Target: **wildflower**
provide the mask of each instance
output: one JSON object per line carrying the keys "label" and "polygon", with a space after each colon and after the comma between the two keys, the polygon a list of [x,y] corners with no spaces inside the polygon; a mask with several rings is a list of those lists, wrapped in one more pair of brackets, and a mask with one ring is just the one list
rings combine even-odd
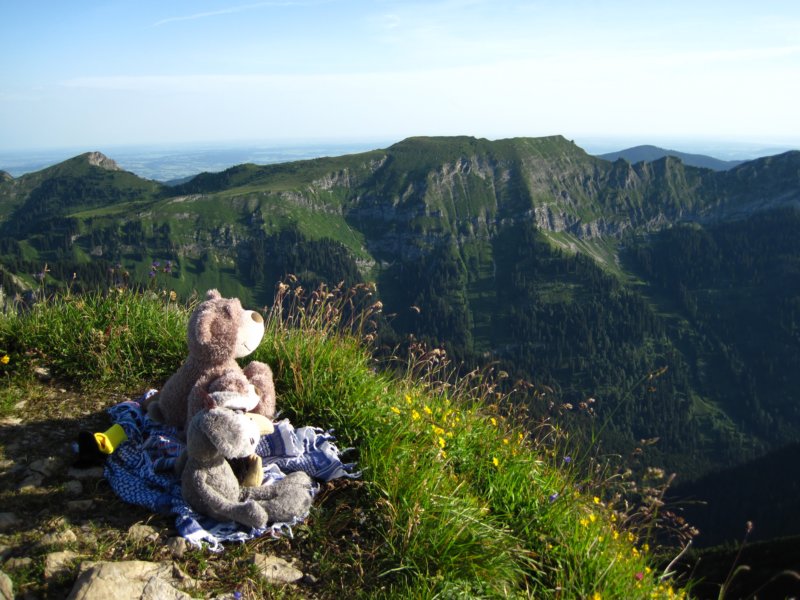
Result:
{"label": "wildflower", "polygon": [[573,459],[569,456],[564,456],[563,461],[566,464],[570,464],[572,460]]}
{"label": "wildflower", "polygon": [[411,415],[413,420],[418,420],[421,418],[419,412],[415,409],[413,409]]}
{"label": "wildflower", "polygon": [[446,443],[445,439],[441,437],[439,437],[438,440],[438,444],[441,449],[442,449],[445,447]]}
{"label": "wildflower", "polygon": [[425,405],[423,408],[423,410],[427,415],[431,415],[433,411],[431,410],[429,406]]}
{"label": "wildflower", "polygon": [[432,423],[431,428],[432,430],[435,435],[439,435],[440,436],[444,434],[444,429]]}
{"label": "wildflower", "polygon": [[399,415],[401,412],[399,408],[395,406],[392,406],[391,409],[392,412]]}
{"label": "wildflower", "polygon": [[509,439],[507,438],[503,438],[503,443],[507,445],[509,444]]}
{"label": "wildflower", "polygon": [[549,502],[552,503],[556,501],[559,497],[559,493],[557,491],[549,496]]}
{"label": "wildflower", "polygon": [[595,591],[591,597],[591,600],[602,600],[602,596],[600,593],[600,592]]}
{"label": "wildflower", "polygon": [[597,505],[601,504],[600,503],[600,498],[596,496],[594,496],[593,499],[593,503]]}
{"label": "wildflower", "polygon": [[490,420],[490,421],[493,426],[497,426],[497,421],[495,417],[491,417]]}
{"label": "wildflower", "polygon": [[406,394],[405,397],[405,399],[408,405],[412,404],[412,399],[410,395]]}
{"label": "wildflower", "polygon": [[642,572],[636,572],[634,576],[636,580],[641,581],[644,577],[644,573]]}
{"label": "wildflower", "polygon": [[619,537],[619,532],[615,530],[614,529],[612,536],[614,540],[617,540]]}
{"label": "wildflower", "polygon": [[518,441],[521,443],[524,439],[524,437],[522,433],[520,432],[518,432]]}
{"label": "wildflower", "polygon": [[649,544],[645,543],[642,547],[643,552],[648,553],[650,549]]}
{"label": "wildflower", "polygon": [[597,518],[595,514],[593,513],[592,512],[589,516],[589,520],[593,523],[595,522]]}
{"label": "wildflower", "polygon": [[10,357],[6,354],[0,358],[0,363],[4,364],[4,365],[9,363],[10,359]]}
{"label": "wildflower", "polygon": [[492,460],[492,462],[495,467],[499,467],[500,462],[498,458],[497,457],[493,457]]}
{"label": "wildflower", "polygon": [[443,449],[441,450],[440,451],[440,456],[443,458],[447,458],[447,452]]}
{"label": "wildflower", "polygon": [[579,520],[579,524],[584,527],[587,527],[589,523],[588,519],[584,518],[582,518]]}

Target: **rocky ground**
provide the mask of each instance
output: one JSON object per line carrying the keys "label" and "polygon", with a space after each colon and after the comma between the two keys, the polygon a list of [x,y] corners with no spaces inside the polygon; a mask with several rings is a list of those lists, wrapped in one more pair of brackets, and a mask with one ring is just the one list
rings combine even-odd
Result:
{"label": "rocky ground", "polygon": [[[103,478],[102,467],[78,469],[73,466],[75,455],[72,445],[80,430],[103,431],[110,425],[104,408],[126,398],[111,395],[78,393],[51,383],[32,385],[21,392],[11,411],[0,416],[0,598],[185,598],[192,597],[237,598],[273,597],[288,598],[319,598],[327,596],[320,585],[317,558],[306,525],[295,527],[294,538],[260,539],[228,547],[221,555],[190,547],[175,533],[173,517],[155,515],[118,499]],[[341,482],[324,488],[316,504],[321,504],[359,482]]]}

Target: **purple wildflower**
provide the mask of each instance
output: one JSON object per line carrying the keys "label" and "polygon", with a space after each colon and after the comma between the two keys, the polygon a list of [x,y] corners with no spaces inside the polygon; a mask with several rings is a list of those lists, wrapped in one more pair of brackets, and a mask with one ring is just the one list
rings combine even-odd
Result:
{"label": "purple wildflower", "polygon": [[558,492],[551,494],[549,497],[549,502],[551,503],[555,502],[558,498],[559,497],[559,493]]}
{"label": "purple wildflower", "polygon": [[566,464],[570,464],[572,460],[572,458],[571,457],[567,455],[568,456],[564,456],[563,461]]}

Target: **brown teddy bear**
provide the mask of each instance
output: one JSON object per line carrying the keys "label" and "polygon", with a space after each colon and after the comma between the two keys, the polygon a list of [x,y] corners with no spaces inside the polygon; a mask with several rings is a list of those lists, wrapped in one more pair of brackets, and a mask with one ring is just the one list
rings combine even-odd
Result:
{"label": "brown teddy bear", "polygon": [[[206,300],[199,304],[190,317],[187,332],[189,354],[182,366],[170,377],[161,390],[147,402],[148,415],[154,420],[186,430],[193,416],[203,409],[211,383],[224,376],[232,381],[242,376],[252,385],[254,394],[244,394],[250,396],[249,405],[240,408],[272,420],[275,412],[275,393],[272,372],[267,364],[254,360],[242,369],[234,359],[244,357],[256,350],[264,334],[264,320],[260,314],[243,308],[240,301],[235,298],[227,299],[222,297],[217,289],[207,291]],[[218,392],[222,387],[217,383]]]}

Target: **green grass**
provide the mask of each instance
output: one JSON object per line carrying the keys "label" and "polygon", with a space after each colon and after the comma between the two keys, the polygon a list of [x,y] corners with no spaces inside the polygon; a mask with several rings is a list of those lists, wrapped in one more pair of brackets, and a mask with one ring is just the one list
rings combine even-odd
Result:
{"label": "green grass", "polygon": [[[268,361],[275,370],[280,408],[295,423],[310,423],[334,429],[341,447],[353,447],[362,479],[326,489],[316,503],[309,521],[298,529],[298,549],[317,565],[320,597],[451,598],[670,598],[682,593],[659,581],[651,566],[656,561],[643,542],[624,525],[627,516],[605,504],[610,491],[576,461],[566,462],[564,436],[547,424],[535,433],[522,429],[522,420],[502,409],[507,403],[490,382],[476,374],[456,378],[441,352],[422,349],[405,362],[382,370],[370,356],[368,322],[381,305],[371,304],[369,286],[355,291],[327,290],[307,297],[282,287],[276,302],[290,305],[288,315],[269,314],[267,335],[253,358]],[[10,381],[24,381],[33,366],[44,366],[91,389],[134,390],[163,381],[180,363],[185,353],[185,328],[190,308],[156,294],[123,292],[83,296],[58,296],[20,313],[0,316],[0,348],[10,359],[1,367]],[[359,302],[368,309],[360,318],[344,323],[345,306]],[[199,553],[186,559],[185,570],[198,573],[209,556]],[[248,554],[248,545],[231,552],[232,569]]]}

